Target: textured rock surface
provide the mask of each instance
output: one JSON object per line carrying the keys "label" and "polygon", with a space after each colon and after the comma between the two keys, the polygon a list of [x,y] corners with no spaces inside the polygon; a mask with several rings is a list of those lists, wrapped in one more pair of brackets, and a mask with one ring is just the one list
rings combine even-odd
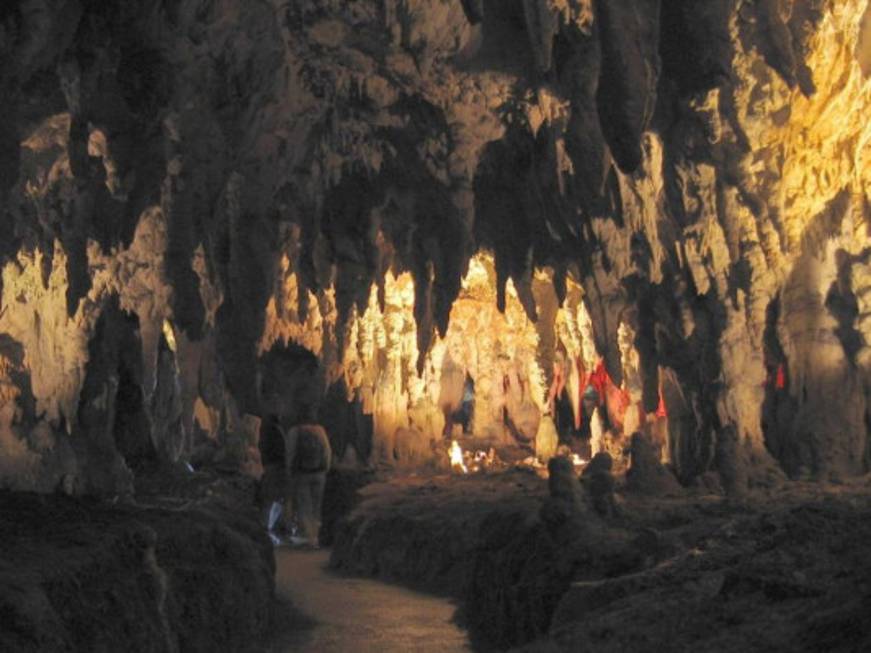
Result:
{"label": "textured rock surface", "polygon": [[672,651],[779,651],[863,651],[871,641],[871,629],[866,621],[871,573],[866,546],[871,496],[867,479],[839,486],[797,482],[772,494],[756,490],[740,504],[708,495],[687,493],[672,498],[620,495],[620,513],[603,519],[590,510],[573,512],[583,515],[583,524],[557,518],[543,481],[530,474],[512,474],[475,475],[459,479],[397,479],[364,488],[361,502],[339,526],[331,562],[344,571],[381,577],[417,587],[446,592],[461,600],[459,615],[483,650],[503,650],[535,640],[519,649],[527,653],[590,650],[641,652],[664,644]]}
{"label": "textured rock surface", "polygon": [[[427,589],[456,595],[469,577],[469,552],[477,548],[481,523],[490,520],[494,523],[512,523],[521,528],[533,520],[546,490],[542,481],[530,471],[520,471],[489,481],[484,477],[438,477],[430,479],[403,477],[371,485],[360,491],[360,503],[347,517],[336,523],[331,565],[344,571],[408,583]],[[501,504],[494,497],[510,499]]]}
{"label": "textured rock surface", "polygon": [[[670,470],[661,464],[651,444],[643,435],[637,433],[632,436],[630,448],[631,466],[626,474],[627,490],[649,496],[658,496],[680,492],[680,487]],[[726,465],[720,464],[721,469]]]}
{"label": "textured rock surface", "polygon": [[0,629],[0,647],[9,651],[142,651],[264,650],[264,637],[272,619],[274,559],[270,542],[238,498],[238,491],[200,477],[195,482],[185,478],[175,483],[175,500],[158,500],[142,491],[138,503],[111,505],[66,497],[4,492],[0,496],[0,538],[4,553],[0,569],[0,610],[4,616]]}
{"label": "textured rock surface", "polygon": [[[18,0],[0,10],[0,255],[3,288],[0,312],[0,482],[9,487],[123,493],[139,458],[178,461],[202,444],[230,448],[238,465],[252,467],[250,434],[256,433],[258,356],[276,340],[291,339],[319,354],[322,392],[341,380],[374,425],[376,453],[390,459],[398,427],[438,433],[436,411],[417,405],[424,430],[407,414],[424,395],[412,372],[438,366],[473,254],[484,247],[493,255],[495,304],[511,322],[512,292],[529,320],[542,317],[535,347],[549,353],[558,342],[590,373],[599,358],[630,404],[626,433],[645,423],[662,396],[669,413],[666,457],[685,483],[717,466],[720,434],[732,432],[747,463],[747,484],[770,476],[772,454],[789,476],[834,479],[865,473],[869,462],[869,316],[868,78],[867,0],[618,0],[375,0],[371,2],[199,0],[109,3],[86,0]],[[529,383],[516,411],[533,434],[552,374],[551,359],[530,352],[520,357]],[[550,328],[563,301],[587,315],[570,329]],[[404,275],[414,283],[401,292],[390,284]],[[535,289],[546,278],[556,302]],[[110,322],[125,332],[106,340]]]}
{"label": "textured rock surface", "polygon": [[804,488],[777,507],[752,504],[749,514],[719,514],[699,504],[681,516],[675,505],[657,527],[687,533],[692,528],[665,526],[689,517],[699,524],[697,546],[641,571],[616,577],[575,582],[565,593],[553,615],[550,639],[518,649],[529,653],[587,650],[606,651],[645,651],[666,641],[672,651],[765,651],[865,650],[871,641],[871,635],[862,616],[870,605],[867,592],[870,571],[863,542],[867,536],[865,521],[869,507],[867,489],[816,496]]}

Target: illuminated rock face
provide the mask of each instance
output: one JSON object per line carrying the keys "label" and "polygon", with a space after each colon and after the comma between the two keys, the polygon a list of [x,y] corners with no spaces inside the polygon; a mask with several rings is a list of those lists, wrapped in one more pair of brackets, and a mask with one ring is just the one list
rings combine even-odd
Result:
{"label": "illuminated rock face", "polygon": [[516,441],[532,443],[538,431],[541,414],[551,409],[548,403],[548,389],[557,341],[563,346],[568,392],[576,412],[579,408],[578,358],[582,369],[592,369],[596,361],[581,289],[568,281],[568,295],[561,304],[555,295],[552,278],[546,273],[537,274],[531,285],[531,294],[542,311],[536,323],[529,319],[512,284],[507,286],[504,313],[497,309],[496,274],[492,256],[480,254],[471,259],[458,296],[451,309],[449,331],[420,356],[414,315],[415,287],[411,275],[387,273],[383,281],[383,307],[379,305],[378,288],[374,288],[364,311],[354,310],[346,327],[338,325],[332,290],[310,295],[306,320],[302,322],[296,309],[299,302],[298,276],[287,257],[282,261],[283,291],[268,303],[266,328],[258,349],[263,353],[290,342],[302,345],[319,356],[327,372],[326,385],[341,384],[349,401],[358,401],[362,413],[372,418],[374,458],[387,462],[404,462],[403,448],[412,447],[411,457],[425,460],[436,443],[451,439],[453,414],[461,410],[468,382],[473,383],[474,414],[466,430],[484,444],[506,444]]}
{"label": "illuminated rock face", "polygon": [[316,354],[323,372],[311,381],[319,391],[354,400],[375,433],[364,454],[390,459],[442,434],[445,404],[454,405],[465,372],[476,380],[475,434],[504,432],[506,406],[519,433],[536,431],[554,378],[562,374],[575,403],[601,359],[616,402],[623,433],[646,429],[662,398],[668,413],[667,436],[659,429],[661,452],[686,482],[719,464],[718,441],[735,440],[726,477],[758,482],[779,468],[791,475],[827,478],[863,473],[868,467],[871,306],[868,115],[871,93],[868,0],[668,1],[531,0],[221,1],[95,3],[83,0],[27,0],[0,8],[0,259],[3,281],[0,338],[0,484],[22,487],[122,492],[134,467],[148,459],[183,460],[200,444],[217,441],[247,465],[256,428],[258,358],[276,343],[292,341]]}

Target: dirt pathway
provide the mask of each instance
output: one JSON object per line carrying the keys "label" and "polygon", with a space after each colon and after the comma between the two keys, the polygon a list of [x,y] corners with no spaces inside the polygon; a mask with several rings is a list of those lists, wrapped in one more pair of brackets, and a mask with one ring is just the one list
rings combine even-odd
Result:
{"label": "dirt pathway", "polygon": [[325,551],[307,552],[281,548],[276,551],[276,588],[279,599],[290,602],[299,613],[288,617],[297,621],[290,629],[292,634],[281,639],[284,653],[457,653],[471,650],[465,632],[452,622],[455,607],[447,599],[430,596],[370,579],[347,578],[333,574],[326,568],[329,554]]}

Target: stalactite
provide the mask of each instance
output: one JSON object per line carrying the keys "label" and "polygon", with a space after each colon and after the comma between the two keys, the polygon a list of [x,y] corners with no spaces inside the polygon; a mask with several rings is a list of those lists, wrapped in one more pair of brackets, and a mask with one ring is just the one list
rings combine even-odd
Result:
{"label": "stalactite", "polygon": [[[438,377],[457,334],[473,335],[467,305],[477,301],[477,319],[506,328],[506,351],[475,335],[480,351],[460,353],[488,407],[480,413],[482,430],[500,431],[499,401],[509,404],[527,432],[540,421],[560,347],[565,348],[565,383],[576,416],[590,375],[603,363],[615,404],[623,392],[629,407],[598,406],[603,425],[619,416],[625,429],[655,430],[660,394],[668,414],[668,457],[686,483],[709,470],[733,434],[748,462],[748,484],[758,483],[773,454],[790,474],[837,478],[867,471],[869,395],[868,256],[868,108],[867,3],[863,0],[802,0],[746,2],[539,0],[513,2],[263,3],[228,2],[194,9],[33,0],[0,15],[0,266],[3,272],[0,330],[23,350],[0,375],[12,395],[34,397],[32,422],[9,422],[0,451],[33,462],[26,430],[70,444],[95,327],[111,299],[138,320],[145,411],[164,426],[179,419],[188,438],[196,424],[212,437],[245,430],[261,409],[255,388],[259,361],[276,343],[296,342],[319,358],[325,388],[341,382],[374,420],[385,457],[395,456],[394,434],[439,430]],[[160,339],[169,322],[178,346],[173,373]],[[765,381],[783,365],[784,389]],[[484,267],[487,293],[471,289]]]}

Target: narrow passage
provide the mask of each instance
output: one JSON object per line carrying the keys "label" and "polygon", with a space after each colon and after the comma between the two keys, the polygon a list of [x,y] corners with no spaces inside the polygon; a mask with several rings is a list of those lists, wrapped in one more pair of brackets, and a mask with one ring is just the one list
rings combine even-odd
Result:
{"label": "narrow passage", "polygon": [[284,640],[283,653],[452,653],[472,651],[466,633],[451,621],[456,608],[448,599],[430,596],[370,579],[348,578],[333,574],[327,567],[329,553],[325,551],[301,551],[281,548],[276,550],[276,589],[279,599],[291,602],[294,608],[311,621],[298,627]]}

